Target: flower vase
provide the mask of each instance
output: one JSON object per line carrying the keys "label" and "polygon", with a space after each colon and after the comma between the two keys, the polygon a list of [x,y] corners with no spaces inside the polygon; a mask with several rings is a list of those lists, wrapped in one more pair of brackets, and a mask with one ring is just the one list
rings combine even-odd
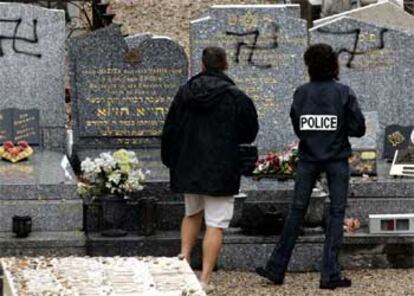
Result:
{"label": "flower vase", "polygon": [[105,230],[101,231],[101,235],[107,237],[125,237],[128,233],[126,230],[122,229],[125,221],[124,220],[126,216],[127,212],[127,205],[126,200],[124,196],[114,195],[106,195],[101,198],[102,204],[103,218],[105,226]]}

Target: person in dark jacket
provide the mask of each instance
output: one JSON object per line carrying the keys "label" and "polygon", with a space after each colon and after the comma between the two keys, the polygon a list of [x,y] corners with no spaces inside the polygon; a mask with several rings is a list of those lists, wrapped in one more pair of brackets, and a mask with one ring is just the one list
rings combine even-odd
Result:
{"label": "person in dark jacket", "polygon": [[332,289],[351,286],[351,280],[341,276],[341,272],[337,260],[338,253],[341,247],[343,238],[343,224],[348,191],[349,175],[348,159],[352,152],[348,137],[362,137],[366,130],[364,117],[359,107],[355,93],[347,86],[337,82],[339,71],[338,59],[336,54],[330,46],[325,44],[315,44],[306,51],[304,57],[310,77],[310,82],[303,85],[296,90],[294,97],[290,115],[294,130],[300,141],[299,146],[299,160],[297,164],[294,199],[279,242],[276,246],[265,268],[260,268],[256,270],[258,274],[269,279],[278,285],[282,284],[289,261],[308,207],[311,194],[319,175],[324,171],[327,176],[330,198],[330,216],[326,231],[320,285],[320,289]]}
{"label": "person in dark jacket", "polygon": [[182,241],[181,254],[189,261],[204,216],[207,227],[203,244],[203,269],[200,279],[203,284],[208,284],[211,273],[215,265],[222,245],[223,229],[228,227],[233,214],[234,195],[238,194],[240,185],[240,167],[239,144],[253,143],[258,131],[258,121],[255,107],[251,99],[234,85],[236,84],[223,72],[228,68],[225,49],[210,47],[204,50],[202,56],[202,72],[192,78],[183,86],[179,90],[172,103],[165,122],[162,137],[162,161],[170,170],[170,180],[172,192],[184,194],[185,200],[186,214],[182,223]]}

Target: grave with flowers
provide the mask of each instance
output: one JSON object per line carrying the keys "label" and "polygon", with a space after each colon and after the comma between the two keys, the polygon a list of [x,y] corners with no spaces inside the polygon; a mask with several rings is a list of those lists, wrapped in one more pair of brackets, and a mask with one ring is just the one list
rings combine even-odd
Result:
{"label": "grave with flowers", "polygon": [[[31,43],[24,41],[18,47],[23,51],[18,51],[12,44],[12,39],[2,42],[0,91],[1,95],[0,106],[0,242],[1,256],[20,255],[81,255],[85,253],[85,237],[82,231],[83,225],[83,202],[78,196],[76,178],[65,152],[64,74],[65,30],[65,12],[17,3],[1,3],[0,8],[0,19],[5,20],[18,20],[23,23],[18,30],[19,36],[32,36],[35,29],[36,42]],[[13,29],[11,21],[9,25],[1,26],[0,32],[1,36],[12,36]]]}

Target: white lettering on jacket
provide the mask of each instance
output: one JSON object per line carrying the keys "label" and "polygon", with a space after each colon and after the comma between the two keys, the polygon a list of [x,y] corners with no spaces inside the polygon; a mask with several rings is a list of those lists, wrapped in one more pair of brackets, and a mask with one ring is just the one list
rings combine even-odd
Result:
{"label": "white lettering on jacket", "polygon": [[301,116],[300,117],[300,130],[303,131],[333,131],[337,130],[338,122],[337,116],[335,115],[303,115]]}

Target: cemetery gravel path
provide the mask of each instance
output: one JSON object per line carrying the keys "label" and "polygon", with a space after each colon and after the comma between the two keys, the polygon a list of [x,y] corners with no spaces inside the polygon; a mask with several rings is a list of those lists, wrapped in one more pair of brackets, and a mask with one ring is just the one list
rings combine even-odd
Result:
{"label": "cemetery gravel path", "polygon": [[389,269],[386,270],[345,271],[344,274],[353,280],[353,287],[348,289],[339,289],[332,291],[322,290],[318,289],[319,277],[319,273],[289,273],[286,277],[284,286],[272,286],[265,280],[260,278],[253,273],[241,272],[226,272],[220,271],[214,274],[213,283],[216,288],[214,292],[208,295],[217,296],[319,296],[414,296],[414,269],[402,270],[397,270]]}

